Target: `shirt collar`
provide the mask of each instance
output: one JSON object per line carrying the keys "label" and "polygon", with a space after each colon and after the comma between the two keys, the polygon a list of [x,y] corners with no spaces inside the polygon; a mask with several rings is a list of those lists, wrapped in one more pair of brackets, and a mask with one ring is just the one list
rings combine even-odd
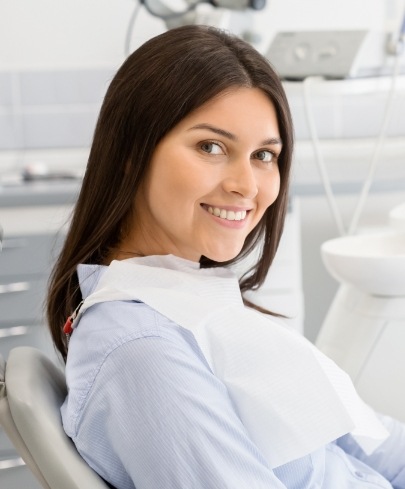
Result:
{"label": "shirt collar", "polygon": [[78,276],[79,280],[80,289],[82,294],[83,299],[87,298],[90,294],[94,292],[100,278],[104,273],[108,267],[102,265],[88,264],[79,264],[77,271]]}

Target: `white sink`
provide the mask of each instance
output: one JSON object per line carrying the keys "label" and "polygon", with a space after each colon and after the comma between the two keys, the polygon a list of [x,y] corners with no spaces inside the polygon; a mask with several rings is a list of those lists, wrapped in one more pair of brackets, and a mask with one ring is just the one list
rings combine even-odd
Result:
{"label": "white sink", "polygon": [[321,253],[324,264],[329,273],[337,280],[344,284],[349,284],[369,294],[380,296],[405,296],[405,233],[385,233],[378,234],[351,236],[338,238],[327,241],[321,245]]}

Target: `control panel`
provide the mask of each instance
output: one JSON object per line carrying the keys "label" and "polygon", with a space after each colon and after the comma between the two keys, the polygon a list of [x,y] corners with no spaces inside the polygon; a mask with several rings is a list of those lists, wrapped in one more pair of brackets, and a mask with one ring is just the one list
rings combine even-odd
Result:
{"label": "control panel", "polygon": [[350,31],[311,31],[281,32],[276,35],[268,50],[266,55],[281,77],[287,79],[303,79],[309,76],[323,76],[333,78],[345,78],[351,75],[351,71],[356,57],[362,45],[367,34],[367,30],[352,30]]}

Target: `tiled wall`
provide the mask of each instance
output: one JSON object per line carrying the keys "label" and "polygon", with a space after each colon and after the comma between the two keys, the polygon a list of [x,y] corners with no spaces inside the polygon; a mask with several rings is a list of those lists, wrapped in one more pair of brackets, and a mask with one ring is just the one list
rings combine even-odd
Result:
{"label": "tiled wall", "polygon": [[[363,78],[347,80],[327,80],[316,82],[312,85],[309,91],[310,104],[318,135],[322,139],[348,139],[375,138],[380,132],[382,125],[392,81],[388,76],[379,78]],[[296,82],[286,82],[285,87],[292,110],[297,139],[308,140],[310,136],[304,100],[304,88],[302,83]],[[386,134],[389,137],[405,137],[405,74],[397,78],[394,88],[393,103]]]}
{"label": "tiled wall", "polygon": [[49,148],[68,148],[89,147],[96,120],[105,91],[113,75],[113,71],[105,70],[83,70],[71,71],[0,72],[0,150],[36,149]]}
{"label": "tiled wall", "polygon": [[[83,70],[7,72],[0,72],[0,151],[27,149],[87,148],[90,144],[99,109],[106,89],[114,74],[113,70],[103,69]],[[311,89],[311,105],[318,132],[318,136],[322,139],[374,138],[380,130],[390,82],[389,78],[379,79],[320,82]],[[306,141],[309,137],[308,125],[305,112],[302,83],[285,82],[285,86],[293,114],[296,138]],[[388,130],[388,137],[405,137],[405,75],[398,79],[396,96]]]}

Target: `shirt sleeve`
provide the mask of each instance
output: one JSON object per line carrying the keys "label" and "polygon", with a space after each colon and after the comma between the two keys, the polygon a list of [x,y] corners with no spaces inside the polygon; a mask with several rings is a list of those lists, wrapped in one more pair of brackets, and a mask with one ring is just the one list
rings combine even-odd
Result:
{"label": "shirt sleeve", "polygon": [[114,485],[139,489],[163,488],[168,489],[224,489],[240,487],[248,487],[252,489],[285,489],[251,440],[237,415],[224,385],[215,377],[202,357],[188,341],[176,341],[158,336],[148,336],[126,342],[110,353],[104,362],[91,389],[80,423],[75,443],[89,464]]}
{"label": "shirt sleeve", "polygon": [[394,489],[405,489],[405,425],[402,423],[388,416],[384,416],[379,414],[379,418],[391,435],[368,457],[350,434],[343,436],[337,440],[337,444],[347,453],[355,457],[368,465],[388,479],[392,485]]}

